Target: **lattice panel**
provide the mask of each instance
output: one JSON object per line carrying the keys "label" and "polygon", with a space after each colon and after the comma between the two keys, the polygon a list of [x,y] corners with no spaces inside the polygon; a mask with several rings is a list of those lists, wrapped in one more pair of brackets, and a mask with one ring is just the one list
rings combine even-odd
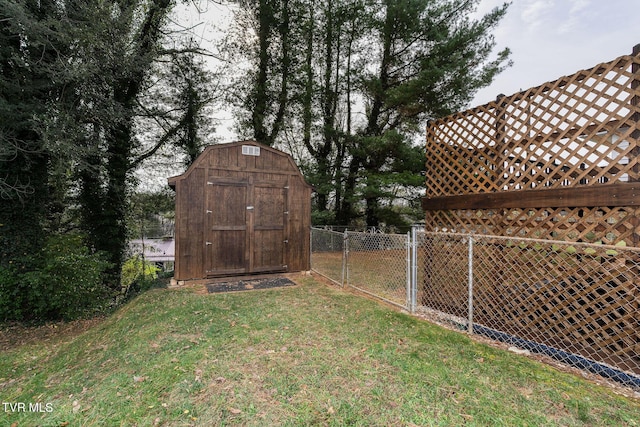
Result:
{"label": "lattice panel", "polygon": [[452,115],[446,120],[439,121],[428,128],[427,149],[427,195],[433,194],[438,196],[445,195],[500,191],[499,182],[500,169],[498,159],[503,148],[498,146],[496,139],[496,118],[495,105],[488,104],[469,111]]}
{"label": "lattice panel", "polygon": [[640,56],[623,56],[615,60],[470,110],[431,122],[427,131],[427,197],[434,197],[503,191],[595,185],[607,183],[636,181],[640,178],[638,132],[640,88]]}
{"label": "lattice panel", "polygon": [[640,246],[637,239],[640,234],[640,209],[633,207],[599,207],[593,208],[582,207],[576,208],[499,209],[455,210],[426,211],[426,231],[440,231],[520,237],[577,242],[599,243],[613,245],[624,243],[628,246]]}
{"label": "lattice panel", "polygon": [[[428,309],[448,314],[437,318],[461,329],[468,329],[470,316],[476,333],[483,333],[517,346],[523,346],[523,339],[531,350],[545,353],[540,345],[557,350],[554,357],[575,364],[572,355],[579,355],[629,373],[640,374],[640,281],[640,251],[635,248],[622,248],[581,243],[549,242],[506,237],[474,236],[470,245],[468,235],[427,233],[419,246],[427,252],[422,267],[425,275],[419,301]],[[469,278],[468,271],[472,271],[472,287],[468,285]],[[467,311],[471,300],[474,310]]]}
{"label": "lattice panel", "polygon": [[474,245],[474,274],[476,281],[474,288],[474,321],[510,334],[577,354],[640,374],[640,323],[637,316],[640,305],[640,297],[637,278],[640,271],[638,253],[554,243],[546,245],[535,242],[517,242],[510,245],[508,241],[479,238]]}

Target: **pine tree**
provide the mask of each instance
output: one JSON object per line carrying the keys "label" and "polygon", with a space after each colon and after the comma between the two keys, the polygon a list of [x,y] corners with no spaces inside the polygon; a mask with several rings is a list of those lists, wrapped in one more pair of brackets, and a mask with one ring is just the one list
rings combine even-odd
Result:
{"label": "pine tree", "polygon": [[[378,226],[381,218],[380,199],[389,197],[388,184],[394,175],[403,176],[416,170],[398,170],[400,155],[418,154],[416,150],[411,150],[412,135],[428,119],[439,117],[461,109],[470,101],[477,90],[491,82],[507,63],[509,51],[505,49],[493,60],[488,59],[495,44],[490,33],[506,12],[506,4],[476,21],[470,20],[469,16],[478,2],[466,0],[434,1],[413,0],[384,0],[377,4],[381,9],[381,14],[371,14],[370,28],[375,37],[369,46],[369,58],[377,58],[362,68],[358,76],[359,90],[366,102],[366,120],[356,132],[357,137],[349,148],[351,158],[349,162],[346,193],[360,194],[365,201],[365,218],[368,226]],[[340,216],[344,219],[350,218],[352,206],[348,204]]]}
{"label": "pine tree", "polygon": [[252,66],[234,83],[236,99],[241,99],[241,127],[263,142],[288,147],[296,154],[309,181],[315,188],[316,219],[346,224],[361,219],[371,226],[392,222],[404,222],[394,204],[402,199],[415,208],[424,167],[423,151],[417,148],[415,141],[428,120],[462,109],[479,89],[489,84],[509,63],[507,49],[491,57],[495,45],[491,32],[507,11],[507,3],[474,21],[471,17],[479,0],[325,0],[312,2],[304,0],[257,0],[240,2],[239,29],[253,31],[254,37],[237,37],[232,57],[248,60]]}

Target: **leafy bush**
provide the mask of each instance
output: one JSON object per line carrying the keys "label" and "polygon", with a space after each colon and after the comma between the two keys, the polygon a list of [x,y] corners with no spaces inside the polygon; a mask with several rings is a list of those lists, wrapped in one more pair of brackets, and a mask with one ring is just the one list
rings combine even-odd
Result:
{"label": "leafy bush", "polygon": [[312,210],[311,215],[311,223],[315,226],[328,225],[332,225],[336,223],[335,217],[335,213],[332,211],[322,211]]}
{"label": "leafy bush", "polygon": [[21,300],[22,291],[18,284],[20,283],[19,276],[13,267],[4,267],[0,266],[0,321],[15,320],[22,320],[20,299]]}
{"label": "leafy bush", "polygon": [[100,254],[92,254],[84,244],[81,235],[57,235],[50,238],[41,252],[33,256],[38,260],[33,263],[34,268],[29,271],[18,271],[14,268],[0,268],[0,320],[5,320],[39,322],[49,320],[69,320],[94,314],[109,306],[113,296],[103,284],[103,273],[110,266]]}
{"label": "leafy bush", "polygon": [[153,263],[149,262],[138,256],[134,256],[123,263],[121,283],[125,296],[131,296],[151,288],[155,283],[158,276],[159,268]]}

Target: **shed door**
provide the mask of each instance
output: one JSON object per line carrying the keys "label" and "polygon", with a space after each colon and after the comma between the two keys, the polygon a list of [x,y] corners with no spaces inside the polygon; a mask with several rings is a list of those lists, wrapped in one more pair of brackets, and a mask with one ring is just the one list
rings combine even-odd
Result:
{"label": "shed door", "polygon": [[249,214],[254,216],[252,226],[253,236],[250,240],[251,254],[250,272],[277,271],[286,270],[285,261],[286,229],[286,219],[288,215],[286,211],[286,189],[284,185],[278,185],[266,184],[255,184],[253,188],[253,212]]}
{"label": "shed door", "polygon": [[274,271],[286,271],[285,254],[288,212],[286,212],[287,201],[286,197],[287,193],[286,183],[267,182],[237,181],[221,178],[210,178],[207,187],[207,228],[205,266],[207,276],[213,276]]}
{"label": "shed door", "polygon": [[216,180],[207,182],[206,215],[205,221],[208,225],[208,234],[205,238],[205,267],[207,275],[223,275],[245,273],[247,269],[248,254],[247,249],[247,207],[249,191],[247,182],[227,182]]}

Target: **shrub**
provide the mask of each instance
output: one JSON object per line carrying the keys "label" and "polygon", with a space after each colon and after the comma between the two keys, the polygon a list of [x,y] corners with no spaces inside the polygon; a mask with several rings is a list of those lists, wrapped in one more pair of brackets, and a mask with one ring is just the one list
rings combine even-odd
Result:
{"label": "shrub", "polygon": [[95,314],[106,308],[110,303],[113,296],[103,284],[103,273],[110,266],[101,254],[92,254],[84,244],[81,235],[56,235],[49,238],[43,250],[35,255],[36,261],[32,270],[24,272],[9,268],[0,269],[0,320],[40,322],[48,320],[70,320]]}
{"label": "shrub", "polygon": [[159,268],[153,263],[149,262],[138,256],[135,256],[127,260],[123,265],[121,280],[123,292],[126,297],[134,295],[149,289],[154,285],[158,275]]}
{"label": "shrub", "polygon": [[22,320],[21,309],[21,301],[22,291],[19,285],[20,282],[19,275],[12,266],[8,267],[4,267],[0,266],[0,321],[15,320]]}

